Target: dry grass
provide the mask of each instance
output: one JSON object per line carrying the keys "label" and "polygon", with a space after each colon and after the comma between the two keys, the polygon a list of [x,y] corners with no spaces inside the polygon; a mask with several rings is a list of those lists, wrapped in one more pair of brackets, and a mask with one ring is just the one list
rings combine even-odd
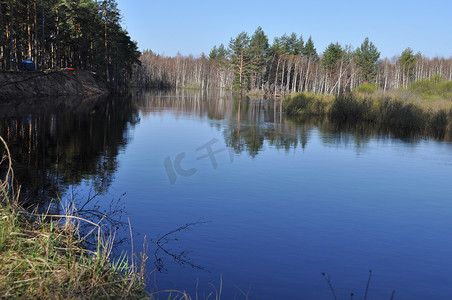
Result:
{"label": "dry grass", "polygon": [[[64,298],[77,299],[111,298],[130,299],[150,297],[144,291],[146,253],[142,252],[139,260],[135,255],[129,260],[125,254],[114,262],[111,257],[115,234],[104,229],[101,224],[97,224],[74,215],[64,215],[58,216],[45,214],[39,215],[27,212],[18,205],[19,191],[13,187],[14,177],[9,150],[4,140],[0,137],[0,141],[4,144],[7,153],[1,157],[1,161],[6,167],[6,175],[0,182],[0,295],[5,298],[38,299],[60,299]],[[84,239],[89,235],[94,235],[96,243],[96,248],[90,252],[84,244]],[[81,239],[79,229],[82,222],[90,225],[92,229]]]}
{"label": "dry grass", "polygon": [[306,93],[297,93],[284,100],[285,111],[290,115],[295,116],[315,116],[328,117],[336,121],[343,122],[364,122],[382,127],[383,126],[394,129],[416,131],[422,134],[429,135],[446,137],[452,135],[452,100],[447,98],[435,97],[425,98],[421,95],[405,90],[392,91],[384,93],[382,90],[369,91],[357,91],[333,97],[328,95],[318,95]]}

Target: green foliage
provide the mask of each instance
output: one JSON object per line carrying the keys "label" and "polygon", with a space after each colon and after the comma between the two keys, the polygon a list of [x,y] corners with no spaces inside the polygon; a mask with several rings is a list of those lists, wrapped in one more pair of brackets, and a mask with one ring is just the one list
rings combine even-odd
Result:
{"label": "green foliage", "polygon": [[369,94],[373,94],[381,87],[377,84],[361,84],[355,88],[355,91],[358,92]]}
{"label": "green foliage", "polygon": [[[5,50],[0,60],[1,68],[6,69],[17,70],[22,59],[30,59],[34,61],[38,69],[58,69],[62,67],[73,67],[77,69],[96,71],[105,75],[109,73],[116,75],[130,73],[133,65],[138,64],[140,55],[136,43],[121,26],[121,15],[115,0],[105,0],[101,1],[89,0],[45,0],[41,1],[25,0],[11,2],[12,6],[5,5],[6,1],[0,3],[2,17],[0,47]],[[4,24],[16,24],[9,31],[9,38],[5,37]]]}
{"label": "green foliage", "polygon": [[255,31],[253,35],[250,40],[249,50],[250,58],[250,65],[251,71],[254,75],[255,86],[261,86],[264,80],[264,74],[269,54],[269,45],[268,38],[261,27],[259,26]]}
{"label": "green foliage", "polygon": [[452,103],[448,101],[444,101],[441,105],[435,102],[419,102],[412,96],[393,94],[380,96],[376,94],[370,95],[366,95],[359,93],[353,93],[341,94],[334,98],[311,94],[301,93],[296,93],[284,101],[284,109],[289,115],[298,116],[326,116],[332,119],[340,122],[353,123],[362,122],[371,123],[380,127],[400,130],[403,132],[414,131],[432,135],[439,137],[444,137],[446,133],[452,133]]}
{"label": "green foliage", "polygon": [[307,41],[303,49],[302,54],[305,57],[309,59],[315,59],[317,58],[317,54],[316,50],[314,46],[314,43],[311,36],[310,36]]}
{"label": "green foliage", "polygon": [[447,99],[451,99],[452,101],[452,81],[444,81],[446,82],[442,82],[438,83],[436,89],[438,94],[443,97]]}
{"label": "green foliage", "polygon": [[345,51],[344,51],[339,43],[330,43],[328,47],[324,51],[321,64],[324,69],[330,72],[332,72],[337,66],[338,62],[340,62],[344,56],[345,55]]}
{"label": "green foliage", "polygon": [[299,55],[302,53],[303,47],[303,39],[301,35],[300,34],[300,38],[297,38],[297,34],[293,32],[289,37],[285,34],[279,38],[275,38],[276,45],[275,49],[278,53],[282,54],[293,55]]}
{"label": "green foliage", "polygon": [[355,52],[355,60],[357,64],[361,69],[361,72],[365,83],[369,83],[375,80],[378,65],[377,62],[380,56],[380,53],[372,42],[369,41],[367,36],[364,41],[361,45]]}
{"label": "green foliage", "polygon": [[209,53],[209,59],[211,60],[215,60],[218,56],[218,50],[216,46],[215,45]]}
{"label": "green foliage", "polygon": [[445,81],[444,77],[439,74],[434,74],[436,75],[431,76],[430,80],[435,83],[439,83]]}
{"label": "green foliage", "polygon": [[311,93],[300,92],[292,95],[284,100],[284,110],[290,115],[302,115],[306,114],[308,115],[323,116],[327,114],[330,109],[331,103],[332,105],[333,96],[326,95],[322,95]]}
{"label": "green foliage", "polygon": [[430,96],[434,94],[435,94],[435,89],[436,83],[428,79],[425,79],[414,82],[409,88],[410,91],[421,95],[426,95]]}
{"label": "green foliage", "polygon": [[212,60],[224,60],[227,56],[227,51],[225,48],[224,44],[219,44],[221,45],[217,48],[215,45],[212,49],[209,54],[209,59]]}
{"label": "green foliage", "polygon": [[420,95],[425,98],[440,97],[452,100],[452,81],[444,81],[444,78],[438,74],[433,76],[429,79],[420,80],[412,83],[412,85],[407,89],[412,92]]}
{"label": "green foliage", "polygon": [[250,40],[249,51],[252,56],[256,59],[259,60],[263,60],[265,59],[267,54],[268,54],[269,45],[268,38],[261,27],[259,26],[255,31],[253,35]]}
{"label": "green foliage", "polygon": [[429,111],[424,109],[415,103],[412,103],[396,97],[385,97],[374,104],[375,113],[374,118],[377,122],[404,129],[415,130],[421,130],[425,128],[429,119]]}
{"label": "green foliage", "polygon": [[250,43],[250,38],[246,32],[242,32],[235,38],[231,38],[229,45],[229,50],[228,50],[230,62],[235,74],[234,86],[239,89],[242,90],[246,78],[250,71],[251,71],[249,67],[251,62],[249,49]]}
{"label": "green foliage", "polygon": [[330,114],[333,119],[338,120],[344,122],[355,122],[360,120],[367,121],[371,120],[371,114],[372,102],[367,98],[361,98],[355,97],[350,93],[348,94],[342,94],[336,97],[331,109]]}
{"label": "green foliage", "polygon": [[410,48],[406,48],[402,53],[400,58],[400,62],[402,67],[402,71],[406,79],[405,80],[405,85],[407,88],[409,80],[409,79],[413,77],[414,75],[414,65],[416,60],[416,56],[414,54],[412,49]]}

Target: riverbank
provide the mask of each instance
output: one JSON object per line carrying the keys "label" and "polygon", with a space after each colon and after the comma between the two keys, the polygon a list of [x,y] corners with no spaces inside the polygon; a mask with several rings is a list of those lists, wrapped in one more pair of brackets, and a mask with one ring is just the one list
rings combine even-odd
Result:
{"label": "riverbank", "polygon": [[[114,234],[104,234],[101,225],[80,218],[75,215],[54,216],[33,214],[21,208],[18,204],[19,194],[9,183],[14,181],[9,150],[5,144],[6,154],[0,162],[6,174],[5,179],[0,181],[0,293],[4,298],[71,299],[86,299],[109,298],[132,299],[147,297],[144,291],[146,254],[142,254],[140,264],[132,258],[130,262],[125,255],[115,260],[110,257],[114,241]],[[93,236],[95,241],[94,250],[90,250],[86,247],[84,242],[87,237],[80,231],[80,224],[87,224],[93,228],[87,234]],[[0,136],[0,144],[5,142]]]}
{"label": "riverbank", "polygon": [[284,109],[288,115],[295,117],[313,116],[326,117],[336,121],[351,123],[363,122],[405,131],[413,131],[436,136],[443,136],[452,134],[452,99],[437,97],[427,97],[408,91],[398,91],[388,92],[372,89],[363,89],[357,91],[336,96],[307,93],[296,93],[283,100]]}
{"label": "riverbank", "polygon": [[0,101],[4,101],[10,99],[17,99],[43,97],[74,96],[98,96],[110,94],[111,88],[107,82],[102,78],[94,73],[88,71],[78,70],[62,70],[60,71],[50,71],[42,72],[38,71],[28,72],[4,71],[0,71]]}

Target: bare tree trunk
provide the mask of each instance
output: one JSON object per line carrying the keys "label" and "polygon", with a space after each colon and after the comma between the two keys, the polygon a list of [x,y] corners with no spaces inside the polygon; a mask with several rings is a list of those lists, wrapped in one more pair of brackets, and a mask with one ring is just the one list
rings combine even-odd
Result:
{"label": "bare tree trunk", "polygon": [[104,34],[105,42],[104,40],[105,52],[105,60],[106,76],[107,82],[110,82],[111,80],[109,72],[109,66],[108,47],[108,42],[107,37],[108,39],[107,26],[107,12],[106,1],[104,1],[104,30],[105,30]]}
{"label": "bare tree trunk", "polygon": [[277,94],[277,90],[278,74],[280,62],[280,58],[278,56],[278,60],[277,67],[275,76],[274,91],[274,96],[278,95]]}
{"label": "bare tree trunk", "polygon": [[290,82],[292,67],[292,63],[293,61],[291,57],[288,57],[287,62],[288,69],[287,72],[286,82],[286,86],[285,90],[288,92],[290,92]]}
{"label": "bare tree trunk", "polygon": [[1,56],[2,54],[1,61],[0,59],[2,69],[5,68],[5,48],[4,41],[5,43],[4,36],[4,14],[2,10],[2,6],[0,4],[0,46]]}
{"label": "bare tree trunk", "polygon": [[56,26],[57,24],[56,31],[56,37],[57,41],[56,50],[56,62],[55,66],[57,70],[60,69],[61,65],[60,56],[60,29],[59,10],[59,5],[57,2],[56,7]]}
{"label": "bare tree trunk", "polygon": [[15,58],[14,54],[15,54],[14,35],[13,25],[14,9],[13,1],[11,0],[10,1],[10,15],[9,30],[10,48],[9,67],[9,69],[15,69]]}
{"label": "bare tree trunk", "polygon": [[38,35],[37,16],[37,0],[34,0],[34,52],[33,50],[35,65],[36,63],[36,69],[39,69],[38,52]]}
{"label": "bare tree trunk", "polygon": [[312,60],[308,59],[308,64],[306,74],[304,88],[305,91],[309,90],[308,89],[308,80],[310,68],[311,61]]}
{"label": "bare tree trunk", "polygon": [[342,88],[341,84],[343,65],[343,59],[341,60],[340,69],[340,73],[338,81],[339,83],[338,87],[338,91],[337,94],[340,94],[342,92],[341,88]]}
{"label": "bare tree trunk", "polygon": [[239,76],[239,82],[240,90],[240,94],[242,94],[242,75],[243,71],[244,55],[244,50],[242,47],[240,59]]}
{"label": "bare tree trunk", "polygon": [[298,91],[303,91],[303,59],[300,59],[299,69],[300,67],[299,76],[299,84]]}
{"label": "bare tree trunk", "polygon": [[28,59],[31,60],[32,60],[32,53],[31,36],[31,32],[30,15],[30,6],[27,2],[27,24],[28,42]]}
{"label": "bare tree trunk", "polygon": [[281,76],[281,81],[280,92],[282,96],[283,93],[284,85],[284,81],[285,65],[285,59],[283,62],[283,68]]}
{"label": "bare tree trunk", "polygon": [[[22,43],[19,43],[19,34],[20,30],[19,21],[19,17],[16,16],[15,21],[16,21],[15,28],[14,42],[15,48],[15,60],[16,64],[15,65],[15,69],[19,69],[19,65],[22,59]],[[15,8],[17,4],[17,2],[18,1],[14,0],[14,4]],[[20,7],[18,10],[19,14],[20,12]]]}
{"label": "bare tree trunk", "polygon": [[387,88],[388,76],[389,75],[388,72],[388,67],[387,62],[385,62],[384,71],[385,69],[384,74],[385,72],[384,88],[384,92],[386,92]]}
{"label": "bare tree trunk", "polygon": [[292,78],[292,93],[295,93],[296,91],[298,76],[298,70],[299,72],[298,63],[299,63],[298,61],[294,63],[294,74]]}

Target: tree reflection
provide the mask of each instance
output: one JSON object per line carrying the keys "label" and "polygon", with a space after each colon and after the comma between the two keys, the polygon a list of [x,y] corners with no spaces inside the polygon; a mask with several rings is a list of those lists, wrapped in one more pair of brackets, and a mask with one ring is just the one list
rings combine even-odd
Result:
{"label": "tree reflection", "polygon": [[324,144],[333,145],[352,145],[359,149],[366,147],[371,140],[377,138],[397,138],[411,143],[422,140],[420,134],[412,131],[408,132],[362,123],[343,123],[321,118],[306,118],[290,119],[282,111],[280,101],[266,100],[234,99],[230,93],[218,90],[200,91],[150,92],[139,90],[125,96],[102,99],[52,99],[24,100],[25,103],[0,103],[0,133],[9,144],[14,161],[14,168],[17,181],[22,185],[22,193],[25,204],[45,203],[64,194],[69,186],[76,186],[85,181],[92,183],[97,194],[107,191],[113,180],[118,167],[117,155],[125,148],[129,140],[129,129],[140,121],[140,115],[171,113],[176,119],[182,116],[190,118],[214,120],[208,123],[223,133],[226,145],[238,153],[246,153],[254,158],[268,147],[289,151],[298,148],[304,149],[309,146],[310,137],[315,132]]}
{"label": "tree reflection", "polygon": [[[170,112],[177,118],[182,115],[220,121],[210,123],[222,132],[227,146],[232,148],[236,154],[245,152],[253,158],[260,154],[267,146],[288,151],[298,148],[306,149],[311,135],[314,131],[319,135],[321,140],[324,144],[345,145],[352,145],[358,149],[364,148],[372,139],[381,138],[395,138],[412,143],[420,140],[425,137],[418,132],[380,126],[380,127],[367,123],[348,123],[340,122],[323,117],[306,117],[290,118],[284,114],[280,101],[268,100],[234,99],[231,93],[216,90],[200,91],[188,91],[184,90],[170,93],[156,92],[150,93],[144,91],[140,93],[140,107],[144,107],[145,113],[157,113]],[[438,139],[439,135],[431,136]]]}
{"label": "tree reflection", "polygon": [[5,139],[9,145],[14,162],[15,177],[22,187],[21,192],[23,205],[28,206],[38,204],[45,206],[49,201],[63,195],[69,186],[79,184],[83,181],[92,181],[97,192],[102,193],[110,186],[118,166],[117,157],[120,150],[124,148],[128,141],[127,128],[138,122],[136,107],[127,98],[87,99],[53,99],[53,105],[49,104],[48,100],[43,100],[46,104],[45,112],[38,108],[40,103],[22,110],[9,109],[9,115],[0,121],[0,133]]}

